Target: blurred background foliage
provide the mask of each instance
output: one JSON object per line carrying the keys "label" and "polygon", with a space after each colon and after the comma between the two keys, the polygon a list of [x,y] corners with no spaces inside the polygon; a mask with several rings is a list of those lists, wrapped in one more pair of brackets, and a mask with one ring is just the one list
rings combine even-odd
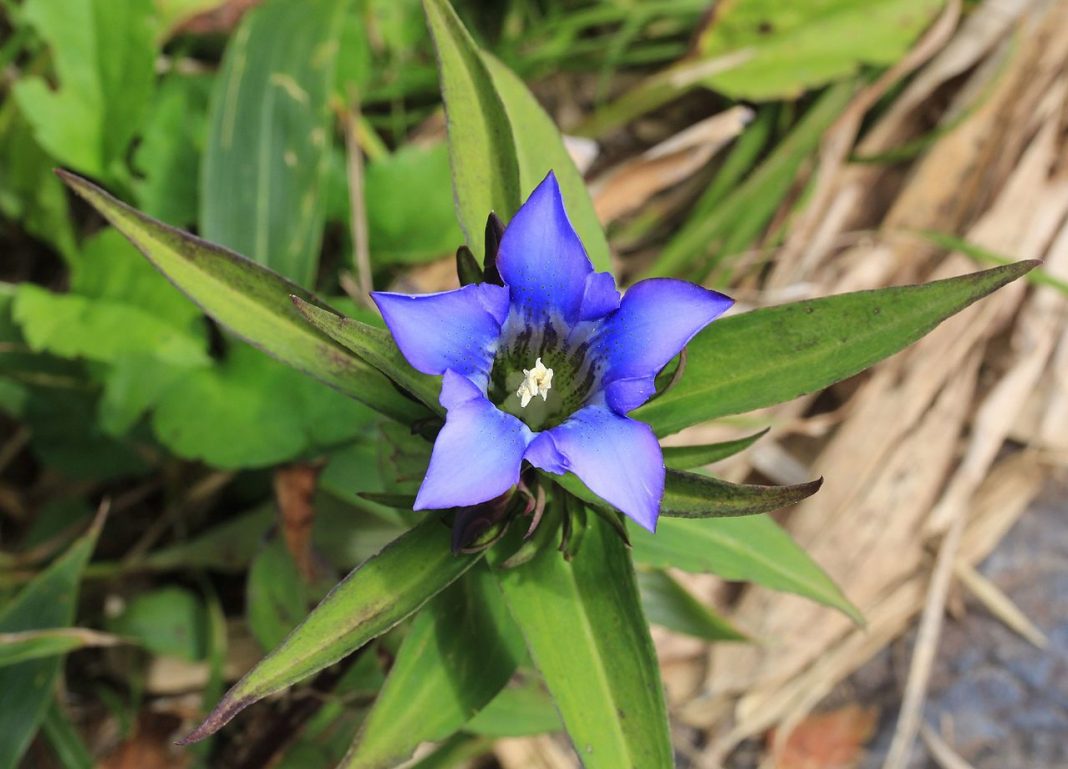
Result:
{"label": "blurred background foliage", "polygon": [[[426,463],[426,443],[373,419],[367,409],[220,330],[118,235],[67,193],[51,169],[64,167],[92,178],[146,213],[252,257],[364,319],[367,287],[441,290],[453,282],[451,254],[464,239],[455,216],[437,73],[421,4],[412,0],[0,0],[0,634],[0,767],[96,766],[331,767],[340,758],[387,671],[404,628],[247,723],[193,749],[175,753],[168,743],[237,675],[282,638],[336,579],[420,518],[359,497],[359,492],[411,493]],[[946,9],[941,0],[814,0],[810,2],[674,0],[458,0],[456,9],[480,44],[527,83],[568,136],[568,148],[593,184],[596,212],[607,228],[616,266],[625,276],[676,275],[751,293],[767,273],[767,250],[784,245],[799,213],[818,191],[813,170],[829,128],[889,106],[903,88],[894,81],[853,118],[856,94],[903,61]],[[701,559],[717,544],[679,539],[645,547],[641,587],[651,621],[706,641],[744,639],[743,633],[694,598],[659,566],[694,561],[693,572],[716,570]],[[495,738],[553,731],[559,726],[546,694],[530,676],[510,688],[420,766],[448,766],[486,752]],[[825,576],[770,522],[768,564],[729,574],[846,605]],[[947,128],[925,125],[889,156],[856,159],[910,163]],[[967,246],[951,235],[945,249]]]}

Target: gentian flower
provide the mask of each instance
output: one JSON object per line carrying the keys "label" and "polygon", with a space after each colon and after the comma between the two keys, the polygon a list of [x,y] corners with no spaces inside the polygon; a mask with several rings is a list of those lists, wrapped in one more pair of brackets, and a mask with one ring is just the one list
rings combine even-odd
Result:
{"label": "gentian flower", "polygon": [[573,473],[598,495],[648,530],[654,531],[666,479],[662,451],[651,428],[626,416],[655,394],[654,378],[691,338],[733,304],[730,298],[682,280],[648,279],[637,283],[621,298],[611,274],[595,272],[567,216],[556,179],[551,172],[513,217],[501,238],[496,264],[502,284],[480,283],[445,292],[423,295],[376,292],[372,295],[403,356],[421,373],[444,376],[439,400],[447,411],[445,424],[436,438],[427,472],[414,504],[415,510],[473,506],[502,495],[518,483],[524,461],[553,474]]}

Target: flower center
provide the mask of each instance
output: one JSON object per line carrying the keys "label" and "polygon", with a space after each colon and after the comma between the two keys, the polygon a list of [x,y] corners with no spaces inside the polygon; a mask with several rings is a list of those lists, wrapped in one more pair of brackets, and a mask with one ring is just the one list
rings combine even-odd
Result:
{"label": "flower center", "polygon": [[515,393],[520,399],[520,408],[526,408],[532,399],[537,396],[541,397],[543,401],[547,401],[547,395],[552,385],[553,369],[545,367],[540,356],[532,369],[523,369],[524,379]]}

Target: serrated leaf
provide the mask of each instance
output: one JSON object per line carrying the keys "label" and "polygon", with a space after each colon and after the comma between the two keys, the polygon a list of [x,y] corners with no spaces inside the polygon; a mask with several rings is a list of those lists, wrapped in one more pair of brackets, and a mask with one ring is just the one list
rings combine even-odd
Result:
{"label": "serrated leaf", "polygon": [[710,642],[747,640],[747,637],[726,620],[698,601],[672,577],[662,570],[649,570],[643,569],[636,572],[644,612],[649,622],[673,631],[702,639]]}
{"label": "serrated leaf", "polygon": [[203,160],[200,221],[205,238],[243,253],[303,286],[310,286],[317,272],[324,220],[321,190],[326,167],[331,117],[329,99],[333,90],[342,14],[349,0],[270,0],[247,14],[230,40],[215,87],[209,118],[211,127]]}
{"label": "serrated leaf", "polygon": [[631,414],[635,419],[649,423],[661,437],[702,421],[784,402],[838,382],[895,353],[925,335],[945,319],[1034,268],[1039,263],[1028,261],[927,284],[863,291],[761,309],[717,320],[687,345],[687,372],[675,387]]}
{"label": "serrated leaf", "polygon": [[852,74],[864,65],[889,66],[900,59],[942,6],[942,0],[812,0],[787,7],[777,0],[742,0],[719,7],[708,28],[698,37],[696,48],[703,58],[717,58],[740,52],[749,54],[741,63],[702,81],[708,87],[735,98],[758,100],[796,98],[806,90]]}
{"label": "serrated leaf", "polygon": [[383,329],[376,328],[353,318],[349,318],[294,296],[292,300],[297,309],[311,325],[366,361],[417,398],[433,411],[443,415],[444,411],[438,402],[438,395],[441,389],[440,377],[432,377],[414,370],[398,349],[390,333]]}
{"label": "serrated leaf", "polygon": [[573,560],[569,562],[554,548],[544,548],[525,565],[496,573],[512,614],[521,628],[535,664],[544,677],[572,741],[586,769],[637,767],[644,769],[671,769],[674,765],[659,668],[641,604],[628,551],[614,530],[592,514]]}
{"label": "serrated leaf", "polygon": [[521,196],[524,200],[551,170],[555,172],[568,215],[586,250],[587,254],[598,271],[611,270],[611,255],[608,243],[585,182],[565,146],[558,128],[520,78],[489,53],[483,51],[482,56],[509,119],[519,167],[519,179]]}
{"label": "serrated leaf", "polygon": [[521,192],[519,165],[508,115],[478,48],[447,0],[423,0],[423,5],[436,51],[447,124],[449,147],[458,217],[469,247],[480,259],[484,254],[484,228],[487,215],[492,211],[506,220],[519,208]]}
{"label": "serrated leaf", "polygon": [[630,527],[634,558],[638,563],[659,568],[678,568],[689,572],[712,573],[729,580],[754,582],[773,589],[794,593],[838,609],[859,623],[863,618],[838,587],[789,535],[765,514],[745,517],[692,520],[666,518],[659,521],[656,535],[637,527]]}
{"label": "serrated leaf", "polygon": [[407,758],[421,742],[442,740],[454,733],[496,696],[514,672],[525,651],[521,634],[509,615],[492,574],[482,565],[475,567],[431,601],[417,617],[400,648],[387,679],[352,748],[337,769],[387,769]]}
{"label": "serrated leaf", "polygon": [[662,447],[666,467],[677,470],[687,470],[701,467],[721,460],[746,450],[767,433],[771,428],[767,428],[757,433],[738,439],[711,444]]}
{"label": "serrated leaf", "polygon": [[[0,615],[0,634],[70,626],[74,617],[78,589],[82,574],[95,546],[103,520],[99,518],[86,534],[79,538],[63,555],[26,585]],[[53,688],[61,667],[62,657],[55,656],[30,660],[0,669],[0,710],[4,715],[4,728],[0,730],[0,769],[14,769],[31,741],[52,698]]]}
{"label": "serrated leaf", "polygon": [[405,534],[349,574],[280,645],[231,688],[205,721],[181,742],[197,742],[216,732],[247,706],[332,664],[388,630],[417,610],[476,563],[479,556],[453,556],[450,549],[450,531],[435,516]]}
{"label": "serrated leaf", "polygon": [[147,259],[208,314],[251,343],[289,365],[316,378],[375,409],[404,423],[426,415],[425,409],[400,394],[384,375],[308,324],[291,303],[292,294],[314,304],[319,301],[297,285],[242,256],[179,231],[134,210],[80,177],[64,172],[58,172],[63,180],[106,218],[144,254]]}

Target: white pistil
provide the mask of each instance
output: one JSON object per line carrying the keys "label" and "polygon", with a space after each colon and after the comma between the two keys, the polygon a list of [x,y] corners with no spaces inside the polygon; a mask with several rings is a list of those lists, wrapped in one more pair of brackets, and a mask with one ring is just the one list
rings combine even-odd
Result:
{"label": "white pistil", "polygon": [[523,369],[524,380],[520,385],[516,394],[520,399],[520,406],[525,408],[534,397],[540,395],[545,402],[548,392],[551,388],[553,373],[552,368],[546,368],[539,357],[531,370]]}

